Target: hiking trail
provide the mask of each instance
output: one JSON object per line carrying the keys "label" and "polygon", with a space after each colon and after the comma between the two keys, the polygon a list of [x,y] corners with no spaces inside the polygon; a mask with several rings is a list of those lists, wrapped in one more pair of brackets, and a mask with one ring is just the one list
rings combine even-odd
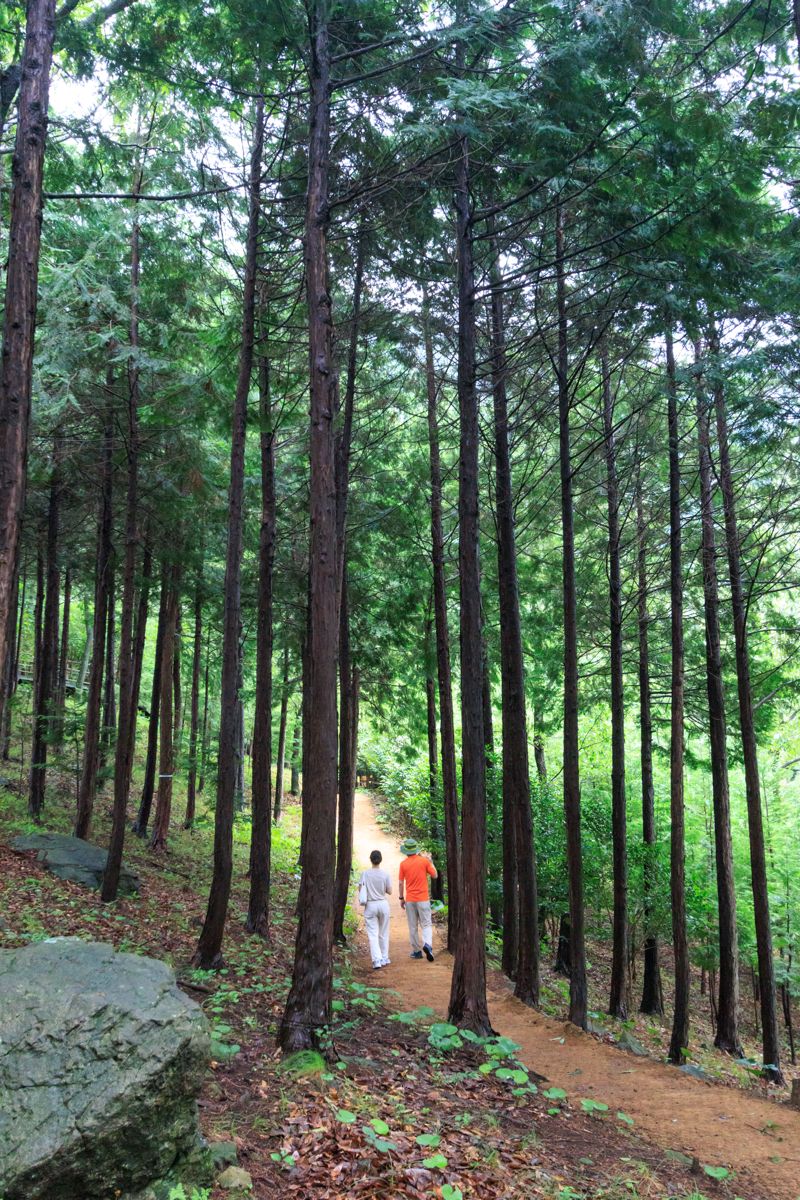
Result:
{"label": "hiking trail", "polygon": [[[698,1158],[701,1163],[727,1167],[738,1176],[746,1176],[767,1200],[800,1200],[800,1112],[738,1089],[694,1079],[655,1059],[638,1057],[598,1040],[567,1022],[547,1017],[519,1003],[500,971],[489,970],[486,983],[493,1029],[520,1044],[519,1060],[530,1070],[545,1076],[550,1084],[563,1088],[572,1104],[583,1098],[598,1100],[635,1118],[635,1131],[662,1148]],[[355,801],[353,862],[358,871],[368,867],[370,850],[379,849],[392,880],[390,943],[391,966],[374,972],[367,953],[360,956],[364,979],[374,986],[396,990],[399,998],[390,1006],[402,1011],[430,1005],[442,1021],[447,1018],[452,958],[442,947],[441,931],[434,927],[434,962],[411,960],[407,924],[397,896],[398,867],[402,858],[397,841],[377,824],[374,805],[368,794],[358,792]],[[366,949],[362,920],[361,941]]]}

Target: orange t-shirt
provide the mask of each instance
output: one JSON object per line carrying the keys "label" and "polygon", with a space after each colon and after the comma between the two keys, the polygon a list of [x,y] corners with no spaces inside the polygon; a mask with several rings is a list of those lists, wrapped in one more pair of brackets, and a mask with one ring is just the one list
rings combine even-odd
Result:
{"label": "orange t-shirt", "polygon": [[429,860],[418,855],[414,855],[402,859],[399,870],[399,879],[402,884],[405,880],[405,899],[410,902],[423,902],[429,899],[427,876],[437,878],[437,871]]}

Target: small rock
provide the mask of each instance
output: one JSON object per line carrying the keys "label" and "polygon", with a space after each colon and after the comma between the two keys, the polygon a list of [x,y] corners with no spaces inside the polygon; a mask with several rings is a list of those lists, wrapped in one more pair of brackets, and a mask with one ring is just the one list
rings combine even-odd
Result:
{"label": "small rock", "polygon": [[636,1038],[626,1029],[617,1041],[617,1047],[639,1057],[648,1057],[648,1052],[641,1042]]}
{"label": "small rock", "polygon": [[601,1023],[588,1019],[586,1028],[588,1032],[598,1037],[602,1038],[607,1035],[608,1031]]}
{"label": "small rock", "polygon": [[678,1069],[683,1073],[701,1081],[710,1083],[715,1082],[714,1076],[700,1066],[693,1064],[683,1064]]}
{"label": "small rock", "polygon": [[667,1149],[665,1152],[665,1156],[672,1161],[683,1166],[691,1168],[695,1159],[677,1150]]}
{"label": "small rock", "polygon": [[233,1141],[218,1141],[209,1144],[209,1149],[215,1169],[221,1171],[226,1167],[232,1165],[236,1165],[238,1161],[238,1154],[236,1146]]}
{"label": "small rock", "polygon": [[217,1179],[218,1186],[227,1189],[251,1189],[253,1185],[252,1177],[248,1172],[236,1166],[229,1166]]}

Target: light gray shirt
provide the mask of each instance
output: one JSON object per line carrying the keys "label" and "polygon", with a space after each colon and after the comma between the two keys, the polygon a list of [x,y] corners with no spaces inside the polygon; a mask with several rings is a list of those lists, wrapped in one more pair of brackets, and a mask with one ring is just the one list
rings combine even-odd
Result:
{"label": "light gray shirt", "polygon": [[391,879],[388,873],[380,867],[374,867],[363,872],[359,885],[359,889],[362,883],[366,886],[367,902],[384,900],[392,891]]}

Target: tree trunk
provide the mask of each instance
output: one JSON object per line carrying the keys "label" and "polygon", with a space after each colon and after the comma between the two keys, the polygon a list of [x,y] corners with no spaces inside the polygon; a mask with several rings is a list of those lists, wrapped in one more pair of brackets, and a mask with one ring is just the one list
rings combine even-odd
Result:
{"label": "tree trunk", "polygon": [[255,336],[255,297],[260,207],[260,182],[264,127],[263,98],[258,97],[249,182],[250,193],[243,299],[242,334],[233,416],[229,498],[229,515],[224,594],[220,729],[215,820],[213,874],[205,920],[193,961],[196,966],[207,969],[220,967],[223,961],[221,952],[231,884],[233,823],[236,780],[236,731],[238,699],[241,599],[240,590],[243,525],[244,460],[246,435],[247,405],[253,363]]}
{"label": "tree trunk", "polygon": [[200,673],[202,649],[202,600],[201,583],[199,578],[195,596],[193,653],[191,685],[191,707],[189,753],[189,767],[187,785],[187,803],[184,824],[184,829],[191,829],[195,820],[199,710]]}
{"label": "tree trunk", "polygon": [[85,618],[85,636],[84,649],[77,677],[76,686],[76,693],[79,694],[84,690],[94,647],[93,626],[91,622],[88,621],[88,613]]}
{"label": "tree trunk", "polygon": [[268,936],[271,838],[272,792],[271,778],[272,726],[273,580],[276,532],[275,443],[269,385],[269,364],[266,355],[266,346],[262,346],[259,358],[259,390],[260,396],[262,509],[259,548],[259,593],[258,600],[255,726],[252,761],[252,822],[250,856],[250,891],[246,929],[265,938]]}
{"label": "tree trunk", "polygon": [[54,727],[54,737],[59,745],[63,740],[63,732],[65,715],[69,650],[72,578],[71,568],[67,566],[64,572],[63,595],[63,608],[55,701],[54,705],[56,721]]}
{"label": "tree trunk", "polygon": [[334,421],[337,410],[338,385],[333,355],[333,324],[328,261],[330,112],[330,55],[327,0],[315,0],[310,7],[310,118],[305,250],[310,352],[310,479],[309,632],[306,710],[301,864],[302,872],[298,904],[298,926],[292,983],[277,1039],[284,1053],[326,1044],[331,1015],[332,985],[333,904],[337,779],[336,662],[337,658],[339,581],[336,557],[336,463]]}
{"label": "tree trunk", "polygon": [[684,744],[684,657],[680,442],[672,328],[668,325],[665,332],[668,412],[669,461],[671,633],[671,697],[670,786],[671,839],[670,850],[670,888],[675,977],[675,1000],[669,1060],[680,1066],[688,1043],[690,975],[686,914],[685,873]]}
{"label": "tree trunk", "polygon": [[46,143],[49,84],[55,26],[55,0],[28,0],[25,42],[20,74],[17,129],[12,165],[12,184],[6,266],[2,353],[0,359],[0,571],[0,666],[6,663],[9,616],[18,564],[20,526],[25,499],[42,215],[42,176]]}
{"label": "tree trunk", "polygon": [[166,849],[169,834],[175,763],[174,717],[174,664],[175,646],[179,608],[179,569],[173,565],[169,570],[166,582],[166,594],[160,676],[159,731],[159,776],[151,848],[155,851],[161,851]]}
{"label": "tree trunk", "polygon": [[430,465],[431,556],[432,562],[437,669],[441,736],[442,801],[444,817],[448,913],[447,946],[452,953],[455,949],[461,892],[461,869],[455,735],[450,647],[445,570],[445,549],[442,512],[442,483],[437,406],[437,389],[434,371],[433,348],[427,294],[423,292],[423,331],[425,346],[428,430]]}
{"label": "tree trunk", "polygon": [[203,714],[200,743],[200,774],[197,788],[198,794],[204,792],[208,749],[208,721],[209,699],[209,673],[210,663],[209,659],[210,639],[210,630],[206,640],[206,647],[204,677],[204,689]]}
{"label": "tree trunk", "polygon": [[182,648],[182,611],[179,603],[178,615],[176,626],[175,651],[173,661],[173,686],[174,704],[173,719],[176,765],[179,760],[182,746],[183,711],[181,654]]}
{"label": "tree trunk", "polygon": [[5,670],[0,686],[0,756],[4,760],[8,759],[10,751],[11,725],[11,707],[10,702],[16,690],[18,677],[18,624],[20,633],[24,614],[24,608],[26,584],[26,575],[23,571],[21,602],[19,594],[19,575],[15,575],[10,606],[9,617],[10,626],[7,637]]}
{"label": "tree trunk", "polygon": [[563,556],[564,662],[564,706],[563,781],[566,830],[571,945],[570,1000],[569,1019],[581,1028],[587,1028],[587,985],[586,980],[579,759],[577,611],[575,569],[574,521],[570,435],[570,407],[566,288],[564,261],[564,213],[559,201],[556,212],[556,259],[558,322],[558,349],[557,368],[559,403],[559,431]]}
{"label": "tree trunk", "polygon": [[106,627],[103,635],[105,639],[105,673],[103,685],[103,724],[100,747],[100,770],[105,771],[107,752],[114,743],[116,726],[115,657],[115,617],[116,613],[115,600],[115,570],[112,562],[110,578],[109,598],[106,616]]}
{"label": "tree trunk", "polygon": [[[470,189],[469,143],[466,135],[460,135],[456,149],[455,194],[458,289],[458,360],[457,383],[460,423],[459,492],[459,567],[461,636],[462,798],[462,831],[461,854],[462,878],[470,883],[461,894],[449,1007],[449,1020],[480,1035],[492,1034],[486,995],[485,913],[486,825],[486,752],[483,701],[483,648],[479,546],[479,431],[476,368],[475,290]],[[458,72],[463,71],[466,50],[462,41],[455,47]]]}
{"label": "tree trunk", "polygon": [[[502,704],[502,751],[504,896],[503,969],[515,979],[515,995],[525,1003],[535,1005],[539,1002],[539,932],[535,850],[531,807],[523,649],[520,616],[506,382],[507,370],[502,285],[498,267],[498,247],[492,236],[492,379],[494,414]],[[512,922],[508,940],[510,944],[506,952],[506,921]],[[511,896],[506,896],[506,876]]]}
{"label": "tree trunk", "polygon": [[290,695],[289,680],[289,669],[290,665],[289,646],[287,641],[284,647],[283,669],[276,769],[276,780],[274,797],[273,820],[276,824],[281,820],[283,800],[288,709]]}
{"label": "tree trunk", "polygon": [[60,505],[62,483],[61,474],[61,461],[63,450],[63,437],[58,433],[54,440],[52,469],[49,494],[46,558],[47,565],[42,644],[35,699],[28,809],[29,815],[38,822],[44,805],[48,746],[51,732],[57,663],[59,626],[58,611],[60,576],[58,560]]}
{"label": "tree trunk", "polygon": [[160,714],[161,676],[165,633],[166,629],[169,569],[164,563],[161,574],[159,611],[151,692],[151,697],[148,732],[148,743],[143,786],[138,813],[132,829],[141,838],[146,838],[154,791],[158,750],[158,739]]}
{"label": "tree trunk", "polygon": [[[735,495],[731,465],[724,386],[717,374],[714,390],[719,458],[719,479],[723,500],[735,643],[740,725],[744,763],[751,864],[751,873],[759,975],[764,1073],[776,1083],[782,1082],[771,925],[756,734],[752,695],[747,624],[748,608],[742,569]],[[719,341],[714,331],[711,340],[711,352],[718,355]]]}
{"label": "tree trunk", "polygon": [[[738,1027],[739,999],[739,963],[728,768],[726,708],[722,667],[713,500],[712,467],[710,448],[709,408],[699,377],[697,383],[697,412],[701,505],[702,555],[705,622],[706,670],[712,781],[720,962],[719,975],[719,994],[715,1040],[716,1047],[739,1058],[743,1056]],[[695,343],[695,360],[698,365],[702,353],[699,344]]]}
{"label": "tree trunk", "polygon": [[553,968],[556,973],[561,974],[569,978],[571,974],[571,930],[569,913],[562,913],[559,922],[556,957]]}
{"label": "tree trunk", "polygon": [[[436,702],[436,681],[434,675],[432,644],[433,640],[433,620],[430,605],[425,625],[426,708],[426,719],[428,759],[429,828],[431,840],[435,842],[441,838],[442,827],[439,817],[438,755],[438,736]],[[444,865],[440,863],[436,879],[431,879],[431,899],[443,903],[445,896],[444,888],[446,872]]]}
{"label": "tree trunk", "polygon": [[[92,658],[86,709],[83,764],[78,793],[77,809],[74,833],[76,837],[88,839],[96,793],[101,733],[101,706],[105,656],[105,630],[113,578],[112,519],[113,414],[110,400],[106,410],[103,434],[101,466],[101,492],[98,519],[92,639]],[[107,376],[107,392],[113,385],[113,373],[109,364]]]}
{"label": "tree trunk", "polygon": [[656,844],[655,801],[653,774],[652,695],[650,671],[648,594],[646,530],[644,515],[640,471],[637,466],[636,489],[638,597],[638,662],[640,717],[640,753],[642,788],[642,814],[644,853],[643,875],[644,893],[644,962],[642,996],[640,1009],[643,1014],[663,1015],[663,996],[660,971],[658,939],[654,928],[653,899],[656,888],[656,874],[655,851]]}
{"label": "tree trunk", "polygon": [[152,552],[148,534],[145,539],[138,607],[133,638],[132,660],[131,699],[133,749],[135,750],[135,741],[138,724],[139,705],[149,605],[150,592],[152,585]]}
{"label": "tree trunk", "polygon": [[338,944],[345,945],[344,921],[347,904],[352,866],[352,855],[355,765],[353,761],[354,733],[353,729],[354,707],[349,618],[349,598],[347,582],[347,564],[345,559],[343,570],[343,585],[340,604],[339,658],[340,694],[339,768],[336,872],[334,890],[334,938]]}
{"label": "tree trunk", "polygon": [[295,797],[299,796],[300,790],[300,771],[301,737],[302,707],[300,705],[294,717],[291,762],[290,794]]}
{"label": "tree trunk", "polygon": [[628,910],[627,823],[625,765],[625,724],[623,658],[623,606],[621,560],[620,500],[616,461],[616,442],[614,430],[614,406],[607,346],[604,340],[601,351],[601,362],[604,436],[607,480],[610,629],[612,780],[613,908],[613,943],[609,1014],[623,1019],[627,1018]]}
{"label": "tree trunk", "polygon": [[[124,560],[119,653],[119,711],[115,752],[112,829],[101,891],[101,901],[110,902],[116,900],[121,869],[135,744],[136,708],[134,699],[133,638],[138,540],[139,469],[138,422],[139,396],[139,333],[140,233],[138,213],[135,207],[131,236],[130,277],[131,282],[127,422],[127,483]],[[141,191],[143,172],[140,164],[133,189],[135,196]]]}
{"label": "tree trunk", "polygon": [[32,684],[32,712],[35,714],[41,668],[43,640],[43,620],[45,589],[45,561],[40,535],[37,541],[36,591],[34,607],[34,636]]}

